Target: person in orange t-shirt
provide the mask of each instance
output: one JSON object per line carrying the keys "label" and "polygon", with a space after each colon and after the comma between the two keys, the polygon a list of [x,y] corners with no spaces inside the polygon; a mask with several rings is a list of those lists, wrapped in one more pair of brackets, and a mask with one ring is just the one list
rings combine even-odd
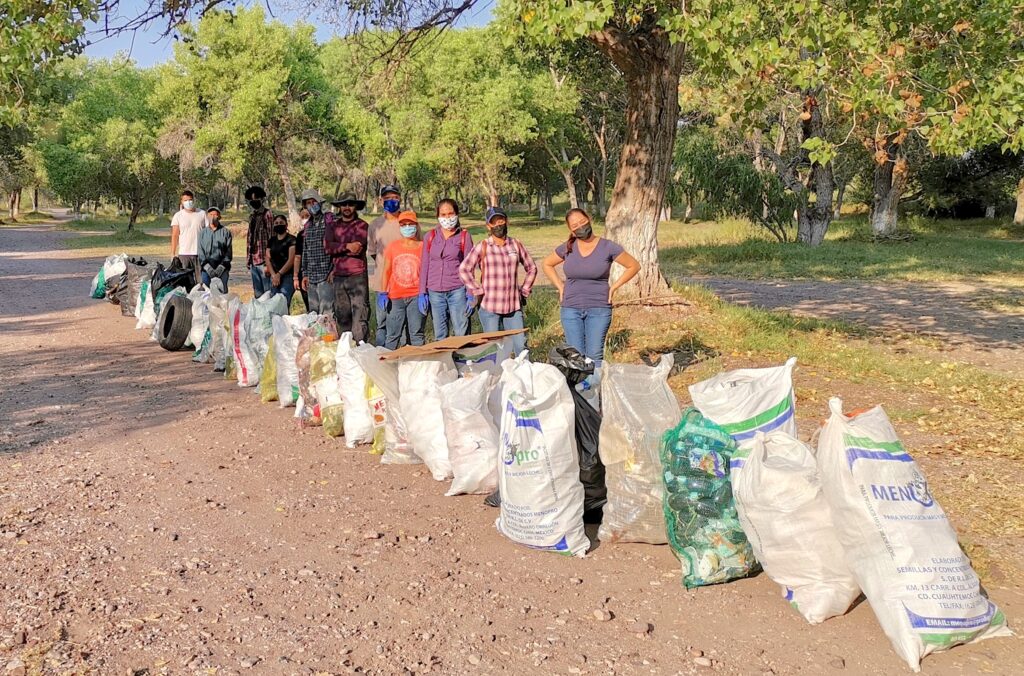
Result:
{"label": "person in orange t-shirt", "polygon": [[401,238],[388,244],[384,251],[381,291],[378,295],[378,310],[387,312],[385,347],[392,350],[397,348],[402,335],[408,326],[409,345],[420,346],[424,344],[425,315],[420,312],[418,303],[422,249],[420,229],[415,211],[403,211],[398,216]]}

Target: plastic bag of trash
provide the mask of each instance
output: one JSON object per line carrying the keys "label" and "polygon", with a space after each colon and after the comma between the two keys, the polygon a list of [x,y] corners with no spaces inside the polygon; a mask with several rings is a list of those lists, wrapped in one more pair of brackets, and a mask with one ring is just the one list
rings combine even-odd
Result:
{"label": "plastic bag of trash", "polygon": [[453,353],[452,357],[456,367],[461,375],[467,365],[485,366],[491,370],[500,377],[500,366],[503,361],[512,357],[512,346],[511,337],[506,337],[478,346],[467,347]]}
{"label": "plastic bag of trash", "polygon": [[781,366],[766,368],[742,369],[725,372],[689,387],[693,404],[702,414],[727,431],[742,449],[759,431],[769,432],[777,429],[793,436],[797,434],[795,418],[795,397],[792,381],[792,373],[797,360],[793,356]]}
{"label": "plastic bag of trash", "polygon": [[139,282],[137,297],[134,314],[137,320],[135,328],[140,329],[152,328],[156,321],[156,317],[154,307],[154,300],[151,290],[151,284],[152,270],[149,273],[143,276]]}
{"label": "plastic bag of trash", "polygon": [[386,348],[363,344],[354,348],[352,354],[366,374],[384,394],[386,401],[384,412],[386,417],[383,453],[381,457],[381,464],[417,464],[423,462],[413,451],[409,441],[407,428],[400,404],[400,392],[398,370],[398,361],[381,361],[379,356],[388,351]]}
{"label": "plastic bag of trash", "polygon": [[452,471],[449,456],[449,450],[441,407],[440,387],[457,379],[458,375],[450,354],[444,353],[439,355],[401,360],[398,369],[400,397],[400,406],[413,450],[426,465],[435,480],[442,481],[452,477]]}
{"label": "plastic bag of trash", "polygon": [[97,274],[92,280],[90,288],[90,296],[95,299],[99,299],[104,298],[106,291],[106,287],[108,280],[116,280],[125,270],[125,262],[128,258],[128,254],[123,253],[111,255],[107,257],[101,266]]}
{"label": "plastic bag of trash", "polygon": [[491,372],[475,373],[470,372],[458,379],[440,386],[441,407],[444,420],[444,429],[449,445],[449,458],[454,479],[446,495],[451,496],[462,494],[491,494],[497,487],[497,473],[499,432],[488,409],[487,404],[490,394],[497,386],[497,377]]}
{"label": "plastic bag of trash", "polygon": [[315,322],[317,317],[316,312],[302,315],[272,315],[273,349],[276,365],[276,379],[277,399],[281,408],[294,406],[299,396],[299,376],[296,364],[296,353],[301,333]]}
{"label": "plastic bag of trash", "polygon": [[221,293],[218,286],[212,287],[208,304],[210,328],[210,356],[214,364],[214,371],[227,371],[228,362],[232,351],[230,344],[230,325],[228,319],[228,309],[232,302],[239,300],[237,294],[231,293]]}
{"label": "plastic bag of trash", "polygon": [[329,437],[338,437],[344,433],[343,403],[338,381],[336,367],[336,354],[338,343],[333,335],[326,335],[312,343],[310,347],[310,386],[315,394],[319,408],[324,434]]}
{"label": "plastic bag of trash", "polygon": [[317,426],[321,425],[321,413],[316,393],[312,386],[311,371],[311,356],[310,351],[313,344],[325,336],[335,337],[337,329],[332,317],[325,315],[316,315],[315,320],[305,329],[301,333],[297,342],[295,360],[298,377],[298,383],[299,395],[296,401],[296,408],[295,417],[304,425]]}
{"label": "plastic bag of trash", "polygon": [[514,541],[532,548],[579,556],[585,554],[590,545],[583,524],[584,489],[579,479],[579,465],[573,426],[573,401],[564,376],[554,366],[528,362],[525,351],[519,357],[503,362],[500,382],[505,406],[500,431],[499,464],[500,515],[495,522],[499,532]]}
{"label": "plastic bag of trash", "polygon": [[232,351],[237,370],[237,378],[239,387],[253,387],[258,385],[263,362],[267,352],[267,343],[272,332],[272,316],[286,314],[287,304],[285,297],[268,291],[262,296],[243,304],[237,304],[229,313],[232,335]]}
{"label": "plastic bag of trash", "polygon": [[158,262],[153,271],[151,282],[152,290],[154,294],[165,288],[184,288],[187,292],[196,285],[195,274],[192,270],[184,270],[179,259],[175,257],[169,266],[165,267],[162,263]]}
{"label": "plastic bag of trash", "polygon": [[[202,286],[198,286],[193,290],[192,301],[192,319],[188,342],[195,348],[191,359],[196,362],[205,362],[209,352],[210,319],[209,312],[209,304],[212,291]],[[218,285],[221,280],[217,280]]]}
{"label": "plastic bag of trash", "polygon": [[831,414],[820,433],[817,458],[824,495],[831,507],[836,534],[845,551],[846,560],[894,648],[914,671],[919,671],[921,658],[933,652],[982,639],[1011,635],[1002,612],[988,598],[943,509],[931,493],[926,478],[900,441],[887,415],[880,406],[848,417],[843,414],[842,399],[834,398],[828,402]]}
{"label": "plastic bag of trash", "polygon": [[354,448],[358,445],[372,443],[374,429],[372,416],[366,396],[366,383],[367,377],[353,356],[352,351],[355,347],[351,332],[344,332],[339,339],[336,354],[336,367],[340,390],[344,408],[344,431],[347,447]]}
{"label": "plastic bag of trash", "polygon": [[783,588],[783,596],[811,625],[844,614],[859,595],[861,590],[845,560],[843,548],[836,536],[831,510],[822,492],[816,461],[809,447],[785,432],[776,431],[766,434],[760,433],[752,440],[748,456],[739,464],[732,462],[730,473],[736,507],[744,531],[758,560],[769,577]]}
{"label": "plastic bag of trash", "polygon": [[373,439],[371,448],[369,452],[374,455],[383,455],[385,447],[386,405],[386,398],[383,392],[369,377],[365,377],[365,395],[371,414],[373,426]]}
{"label": "plastic bag of trash", "polygon": [[549,355],[549,363],[563,373],[569,386],[574,405],[575,435],[579,456],[580,478],[585,490],[585,521],[590,522],[601,522],[600,512],[606,503],[607,493],[605,478],[605,468],[599,453],[599,434],[601,423],[601,415],[592,403],[577,387],[594,374],[595,362],[581,353],[576,348],[563,344],[552,349]]}
{"label": "plastic bag of trash", "polygon": [[272,334],[267,343],[267,354],[263,362],[258,389],[260,397],[262,403],[269,403],[278,400],[277,385],[277,363],[274,345],[274,337]]}
{"label": "plastic bag of trash", "polygon": [[598,535],[601,542],[637,542],[664,545],[667,541],[663,503],[665,490],[660,453],[662,436],[680,420],[681,409],[667,382],[673,363],[673,355],[662,355],[656,367],[604,362],[601,386],[602,416],[600,431],[600,455],[606,470],[607,501]]}
{"label": "plastic bag of trash", "polygon": [[726,431],[703,416],[695,408],[689,408],[679,424],[665,435],[662,447],[662,461],[666,486],[665,517],[669,542],[681,565],[684,585],[688,588],[720,583],[747,576],[759,569],[758,565],[738,518],[733,500],[728,466],[737,449],[736,443]]}

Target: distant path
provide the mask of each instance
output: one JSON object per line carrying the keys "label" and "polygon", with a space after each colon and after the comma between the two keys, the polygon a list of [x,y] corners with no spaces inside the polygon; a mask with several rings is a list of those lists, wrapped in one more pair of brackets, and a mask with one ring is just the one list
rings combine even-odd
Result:
{"label": "distant path", "polygon": [[756,280],[705,276],[684,278],[680,281],[707,286],[726,301],[742,305],[784,310],[799,316],[843,320],[877,330],[907,332],[939,337],[967,361],[1001,368],[1005,363],[1022,370],[1020,349],[1024,342],[1024,314],[1001,313],[985,307],[995,298],[1021,298],[1024,294],[1021,289],[974,282],[939,282],[921,283],[899,282]]}

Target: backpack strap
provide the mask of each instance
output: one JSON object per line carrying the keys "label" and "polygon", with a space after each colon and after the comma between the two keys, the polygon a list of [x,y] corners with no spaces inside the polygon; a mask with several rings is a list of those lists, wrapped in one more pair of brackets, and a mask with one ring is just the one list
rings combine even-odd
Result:
{"label": "backpack strap", "polygon": [[460,250],[461,258],[465,258],[466,244],[468,237],[468,232],[464,227],[461,232],[460,245]]}
{"label": "backpack strap", "polygon": [[429,254],[433,240],[437,232],[432,228],[428,233],[426,241],[426,252],[429,256]]}

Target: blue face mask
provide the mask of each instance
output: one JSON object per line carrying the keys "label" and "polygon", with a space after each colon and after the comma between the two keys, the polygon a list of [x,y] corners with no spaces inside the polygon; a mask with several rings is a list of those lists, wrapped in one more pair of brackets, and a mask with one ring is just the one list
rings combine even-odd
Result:
{"label": "blue face mask", "polygon": [[321,209],[321,205],[315,202],[307,207],[308,211],[312,214],[316,214],[320,213]]}
{"label": "blue face mask", "polygon": [[396,199],[388,199],[383,201],[383,209],[387,212],[393,214],[398,213],[400,208],[400,200]]}
{"label": "blue face mask", "polygon": [[403,237],[408,238],[412,238],[416,236],[417,230],[417,225],[401,225],[400,228],[400,232]]}

